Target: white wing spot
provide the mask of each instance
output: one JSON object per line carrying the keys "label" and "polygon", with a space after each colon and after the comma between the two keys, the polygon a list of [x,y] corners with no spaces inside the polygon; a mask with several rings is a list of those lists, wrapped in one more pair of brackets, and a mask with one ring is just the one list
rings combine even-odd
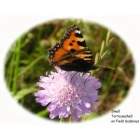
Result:
{"label": "white wing spot", "polygon": [[77,30],[75,30],[76,33],[81,34],[81,31]]}

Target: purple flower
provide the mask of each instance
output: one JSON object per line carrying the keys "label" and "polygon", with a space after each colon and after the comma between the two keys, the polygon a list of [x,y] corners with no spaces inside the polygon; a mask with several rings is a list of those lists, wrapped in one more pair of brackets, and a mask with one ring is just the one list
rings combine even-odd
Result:
{"label": "purple flower", "polygon": [[98,97],[99,98],[97,89],[101,88],[101,83],[99,82],[97,78],[91,76],[90,73],[82,74],[84,73],[72,71],[68,72],[64,71],[57,67],[55,67],[57,71],[58,72],[52,72],[47,76],[46,77],[42,76],[40,78],[40,82],[37,83],[38,86],[43,88],[43,90],[41,90],[35,93],[37,103],[41,103],[42,107],[48,105],[47,109],[50,113],[50,118],[52,119],[58,116],[60,117],[58,118],[66,118],[70,116],[71,115],[73,121],[78,121],[82,114],[89,115],[90,115],[90,111],[96,112],[96,108],[99,104],[97,101]]}

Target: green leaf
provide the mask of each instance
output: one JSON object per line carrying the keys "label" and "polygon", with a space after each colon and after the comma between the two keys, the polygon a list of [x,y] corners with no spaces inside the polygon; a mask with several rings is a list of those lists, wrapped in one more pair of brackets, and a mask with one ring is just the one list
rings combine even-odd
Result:
{"label": "green leaf", "polygon": [[48,114],[50,113],[45,109],[46,110],[41,111],[36,114],[38,116],[42,116],[42,117],[47,115]]}
{"label": "green leaf", "polygon": [[109,45],[113,42],[114,38],[111,38],[107,44],[107,46],[111,46]]}
{"label": "green leaf", "polygon": [[99,53],[96,53],[95,58],[94,64],[97,64],[98,63]]}
{"label": "green leaf", "polygon": [[108,50],[106,51],[105,51],[101,57],[101,59],[106,55],[107,55],[108,52],[109,54],[109,50]]}
{"label": "green leaf", "polygon": [[100,52],[100,57],[101,57],[104,49],[105,43],[106,42],[102,41]]}
{"label": "green leaf", "polygon": [[37,88],[36,88],[30,87],[32,88],[24,89],[23,89],[18,92],[17,93],[14,97],[17,101],[18,100],[22,98],[26,95],[34,92],[37,91]]}
{"label": "green leaf", "polygon": [[108,43],[108,41],[110,37],[111,31],[109,29],[106,37],[106,46]]}
{"label": "green leaf", "polygon": [[41,56],[37,58],[28,65],[25,67],[23,67],[25,68],[21,70],[18,74],[18,76],[22,75],[23,74],[27,71],[33,67],[33,65],[34,65],[39,61],[42,59],[46,58],[46,56],[44,55],[42,56]]}

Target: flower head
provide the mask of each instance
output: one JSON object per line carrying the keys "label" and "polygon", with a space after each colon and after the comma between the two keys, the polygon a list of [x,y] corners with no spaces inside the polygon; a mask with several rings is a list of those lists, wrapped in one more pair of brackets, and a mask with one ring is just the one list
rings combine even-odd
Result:
{"label": "flower head", "polygon": [[98,106],[99,104],[97,101],[99,97],[97,89],[101,88],[101,83],[99,82],[97,78],[92,77],[89,73],[84,74],[80,72],[71,71],[69,72],[64,71],[57,67],[55,67],[57,71],[58,72],[52,72],[47,76],[46,77],[42,76],[40,78],[40,82],[37,83],[38,86],[43,88],[43,90],[41,90],[35,93],[37,103],[41,103],[42,106],[47,106],[47,110],[50,111],[50,118],[52,119],[58,116],[60,117],[58,118],[66,118],[70,116],[71,115],[73,121],[78,121],[82,114],[89,115],[90,115],[90,111],[96,112],[95,106]]}

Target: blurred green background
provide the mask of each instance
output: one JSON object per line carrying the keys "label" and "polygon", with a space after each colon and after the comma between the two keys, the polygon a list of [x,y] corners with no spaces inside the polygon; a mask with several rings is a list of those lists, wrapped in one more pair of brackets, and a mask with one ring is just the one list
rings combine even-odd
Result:
{"label": "blurred green background", "polygon": [[[6,56],[5,63],[5,80],[8,88],[10,92],[14,99],[18,101],[18,103],[25,107],[29,111],[39,116],[44,117],[49,119],[49,112],[47,112],[46,108],[35,102],[34,92],[39,90],[36,84],[39,80],[41,75],[45,75],[47,71],[49,72],[55,69],[51,66],[50,66],[47,59],[48,55],[47,49],[53,47],[54,44],[59,41],[60,38],[62,38],[66,30],[66,28],[75,24],[80,28],[88,46],[92,52],[95,59],[95,65],[104,66],[95,70],[91,70],[92,75],[100,79],[103,87],[99,90],[99,94],[101,97],[99,101],[100,105],[97,113],[93,113],[89,116],[83,116],[81,120],[87,120],[95,118],[104,114],[114,108],[123,101],[125,97],[129,94],[129,90],[132,85],[134,76],[134,64],[131,52],[122,39],[121,40],[118,36],[108,29],[100,25],[90,22],[79,19],[63,19],[61,20],[56,20],[44,23],[36,26],[23,34],[17,39],[15,40]],[[57,118],[53,120],[60,120]]]}

